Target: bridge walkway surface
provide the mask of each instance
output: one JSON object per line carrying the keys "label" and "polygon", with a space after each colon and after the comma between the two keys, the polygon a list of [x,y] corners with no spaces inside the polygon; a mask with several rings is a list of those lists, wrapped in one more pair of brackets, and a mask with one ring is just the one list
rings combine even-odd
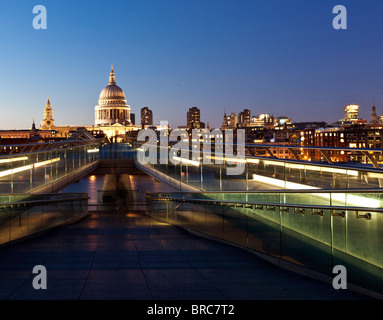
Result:
{"label": "bridge walkway surface", "polygon": [[[123,214],[95,212],[81,221],[72,225],[56,229],[40,237],[0,249],[1,270],[0,275],[0,299],[145,299],[304,299],[365,299],[366,297],[347,291],[334,290],[330,285],[298,275],[269,264],[251,253],[242,249],[193,235],[177,227],[159,222],[141,213],[129,213]],[[32,270],[35,265],[44,265],[47,270],[47,290],[35,290],[32,285],[33,276]]]}
{"label": "bridge walkway surface", "polygon": [[[32,239],[0,248],[0,299],[5,300],[207,300],[340,300],[369,300],[370,298],[348,290],[335,290],[330,283],[321,282],[280,268],[269,263],[247,250],[192,234],[181,228],[160,222],[139,211],[119,210],[121,211],[93,211],[85,218],[73,224],[57,228]],[[34,265],[44,265],[47,271],[47,290],[35,290],[32,284],[35,276],[32,272]],[[133,187],[143,195],[145,190],[162,190],[158,183],[148,176],[140,176]]]}
{"label": "bridge walkway surface", "polygon": [[[177,227],[159,222],[141,213],[93,213],[88,217],[72,225],[56,229],[40,237],[0,249],[0,299],[45,299],[63,299],[67,300],[88,299],[106,300],[135,299],[145,300],[158,299],[196,299],[201,300],[242,299],[292,299],[301,300],[366,299],[368,298],[347,290],[334,290],[330,284],[324,283],[281,269],[266,262],[246,250],[193,235]],[[33,277],[32,270],[35,265],[44,265],[47,270],[47,290],[35,290],[32,285]]]}

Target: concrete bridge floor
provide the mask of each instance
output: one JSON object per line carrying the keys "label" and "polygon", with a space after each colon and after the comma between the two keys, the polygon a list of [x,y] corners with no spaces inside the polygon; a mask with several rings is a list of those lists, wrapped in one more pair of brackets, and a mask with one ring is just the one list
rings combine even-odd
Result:
{"label": "concrete bridge floor", "polygon": [[[271,265],[245,250],[193,235],[177,227],[159,222],[139,212],[95,212],[86,218],[74,224],[55,229],[46,234],[28,241],[0,248],[0,299],[19,300],[51,299],[58,300],[95,300],[126,300],[187,300],[191,299],[204,300],[237,300],[241,299],[272,300],[292,299],[297,300],[352,300],[368,298],[347,290],[339,291],[333,289],[331,285],[306,278]],[[47,270],[47,290],[35,290],[31,284],[36,275],[31,272],[35,265],[44,265]]]}

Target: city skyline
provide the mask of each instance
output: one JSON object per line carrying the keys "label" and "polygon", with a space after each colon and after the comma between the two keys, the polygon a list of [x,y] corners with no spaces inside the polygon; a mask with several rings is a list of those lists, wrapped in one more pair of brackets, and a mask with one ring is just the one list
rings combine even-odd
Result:
{"label": "city skyline", "polygon": [[[294,119],[289,118],[289,114],[275,115],[272,111],[267,113],[252,113],[252,108],[240,110],[235,109],[234,111],[230,110],[226,114],[226,107],[222,115],[222,119],[226,117],[230,117],[230,114],[239,117],[245,110],[249,111],[249,123],[263,116],[270,116],[274,119],[281,118],[286,118],[290,120],[292,124],[315,122],[317,123],[322,122],[328,125],[339,123],[346,119],[345,109],[351,106],[361,107],[356,104],[350,104],[342,108],[343,112],[343,117],[340,118],[331,122],[322,121],[321,119],[308,120],[304,121],[294,121]],[[135,117],[132,124],[138,125],[143,124],[142,119],[144,119],[144,125],[152,125],[157,126],[161,123],[154,123],[153,120],[154,116],[152,110],[146,106],[138,109],[137,115],[140,114],[140,119],[139,121],[134,112],[130,115]],[[372,111],[379,122],[379,117],[383,117],[383,114],[378,116],[375,112],[375,103],[373,98],[373,102],[371,106],[370,117],[366,110],[361,109],[357,112],[359,120],[365,120],[368,124],[371,120],[371,113]],[[189,121],[188,119],[190,110],[197,109],[201,111],[196,105],[186,110],[186,119],[184,123],[173,126],[169,123],[169,126],[173,129],[177,127],[189,127]],[[46,106],[44,107],[42,120],[40,122],[40,129],[44,129],[46,118]],[[32,128],[32,124],[36,124],[34,116],[31,127],[17,128],[0,128],[0,130],[20,130]],[[143,110],[146,110],[150,112],[150,121],[148,122],[148,115],[144,114],[143,117]],[[50,100],[48,96],[47,100],[47,104],[49,104],[51,117],[53,110],[50,105]],[[210,128],[211,129],[223,127],[221,122],[221,124]],[[210,120],[207,120],[207,124],[210,126]],[[66,126],[59,123],[59,127]],[[200,121],[205,124],[202,118]],[[365,117],[361,117],[362,113]],[[85,126],[89,126],[86,123]],[[65,124],[70,126],[70,124]]]}
{"label": "city skyline", "polygon": [[173,128],[186,124],[186,111],[196,105],[201,111],[201,121],[210,123],[211,128],[221,126],[224,110],[238,113],[244,109],[250,109],[252,115],[268,113],[278,116],[287,116],[295,122],[316,121],[335,122],[343,117],[343,107],[352,104],[360,105],[360,118],[369,119],[374,98],[378,116],[383,113],[381,85],[383,64],[380,59],[383,49],[378,32],[383,23],[378,18],[383,4],[372,0],[367,2],[347,1],[348,30],[334,30],[332,26],[332,9],[334,4],[329,1],[315,4],[298,1],[286,4],[281,1],[266,2],[260,1],[219,2],[187,1],[137,2],[110,1],[106,7],[102,1],[89,1],[58,3],[47,1],[48,26],[46,30],[33,30],[32,25],[32,4],[27,1],[7,4],[7,13],[2,21],[3,43],[0,66],[2,70],[1,85],[3,89],[1,129],[30,128],[33,119],[40,125],[47,96],[51,101],[56,125],[89,125],[94,122],[93,111],[111,64],[114,64],[118,83],[124,91],[132,113],[138,115],[142,107],[148,106],[153,112],[154,124],[167,119]]}
{"label": "city skyline", "polygon": [[[5,301],[50,300],[124,301],[131,314],[140,318],[198,318],[209,315],[240,318],[254,313],[257,301],[299,300],[314,301],[337,300],[363,301],[383,299],[383,88],[382,0],[316,0],[92,0],[42,1],[19,0],[7,2],[2,6],[0,65],[1,110],[0,125],[0,274],[0,299]],[[285,305],[279,309],[287,315]]]}

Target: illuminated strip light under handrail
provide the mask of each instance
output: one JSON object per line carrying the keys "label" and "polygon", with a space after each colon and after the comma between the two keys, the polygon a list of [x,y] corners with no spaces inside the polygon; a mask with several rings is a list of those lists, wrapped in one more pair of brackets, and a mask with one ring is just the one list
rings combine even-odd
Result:
{"label": "illuminated strip light under handrail", "polygon": [[240,157],[235,158],[231,158],[226,156],[222,157],[216,156],[207,156],[205,157],[214,160],[224,161],[224,160],[232,162],[245,163],[259,164],[260,160],[259,159],[251,158],[238,158]]}
{"label": "illuminated strip light under handrail", "polygon": [[28,157],[26,156],[22,157],[20,157],[8,159],[0,159],[0,164],[3,163],[9,163],[21,161],[28,160]]}
{"label": "illuminated strip light under handrail", "polygon": [[200,162],[198,161],[187,159],[175,156],[172,157],[172,158],[177,161],[181,161],[179,162],[189,164],[195,166],[200,166]]}
{"label": "illuminated strip light under handrail", "polygon": [[[174,156],[172,157],[174,160],[181,161],[179,162],[190,164],[196,166],[200,166],[200,161],[192,160],[179,157]],[[217,159],[220,160],[224,160],[234,162],[240,162],[242,163],[249,162],[251,161],[247,161],[247,159],[233,158],[224,157],[226,158],[224,159]],[[209,158],[213,159],[215,157],[207,156],[207,158]],[[258,163],[259,161],[257,162],[251,162],[253,163]],[[259,159],[254,159],[257,160]]]}
{"label": "illuminated strip light under handrail", "polygon": [[[313,190],[320,190],[320,188],[311,186],[282,180],[263,176],[255,174],[253,174],[253,180],[280,187],[281,188],[302,190],[306,189]],[[357,206],[361,205],[361,204],[371,208],[380,208],[382,203],[378,200],[365,198],[360,196],[350,195],[347,194],[347,202]],[[329,199],[340,201],[345,201],[344,194],[335,193],[331,195],[327,194],[317,193],[313,193],[313,195]]]}
{"label": "illuminated strip light under handrail", "polygon": [[91,149],[87,150],[87,153],[95,153],[99,152],[99,149],[97,148],[95,149]]}
{"label": "illuminated strip light under handrail", "polygon": [[40,162],[20,167],[7,170],[0,172],[0,177],[4,177],[10,175],[28,170],[33,168],[37,168],[45,165],[60,161],[61,159],[60,157],[49,160]]}
{"label": "illuminated strip light under handrail", "polygon": [[305,164],[297,164],[285,163],[276,161],[268,160],[264,160],[264,163],[272,165],[282,166],[286,166],[286,168],[298,169],[303,170],[317,171],[333,173],[337,173],[349,175],[354,176],[358,176],[358,172],[354,170],[342,169],[334,168],[330,168],[323,166],[317,166]]}
{"label": "illuminated strip light under handrail", "polygon": [[35,168],[40,167],[44,165],[54,163],[59,161],[62,159],[59,157],[57,158],[56,158],[49,160],[41,162],[35,163],[34,166]]}

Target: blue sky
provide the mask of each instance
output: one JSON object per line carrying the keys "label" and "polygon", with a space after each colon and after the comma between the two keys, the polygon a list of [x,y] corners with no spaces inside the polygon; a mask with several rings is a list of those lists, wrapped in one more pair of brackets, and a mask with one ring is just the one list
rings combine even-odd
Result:
{"label": "blue sky", "polygon": [[[221,126],[224,110],[238,113],[245,108],[251,109],[251,114],[270,113],[276,116],[289,116],[295,121],[325,121],[330,123],[343,117],[343,108],[348,104],[360,104],[360,117],[369,118],[374,97],[378,115],[383,114],[383,0],[341,0],[336,2],[327,0],[230,0],[119,0],[99,1],[16,0],[2,4],[0,65],[1,110],[0,129],[29,128],[34,118],[38,125],[42,119],[46,98],[50,98],[56,124],[90,125],[94,123],[94,110],[100,91],[107,85],[110,65],[114,64],[117,84],[123,89],[137,121],[142,107],[147,106],[153,110],[155,123],[167,119],[173,127],[186,124],[186,111],[193,106],[201,108],[201,120],[215,127]],[[34,30],[32,8],[37,4],[45,5],[48,15],[48,30]],[[333,7],[338,4],[344,5],[348,12],[348,30],[333,30]]]}

